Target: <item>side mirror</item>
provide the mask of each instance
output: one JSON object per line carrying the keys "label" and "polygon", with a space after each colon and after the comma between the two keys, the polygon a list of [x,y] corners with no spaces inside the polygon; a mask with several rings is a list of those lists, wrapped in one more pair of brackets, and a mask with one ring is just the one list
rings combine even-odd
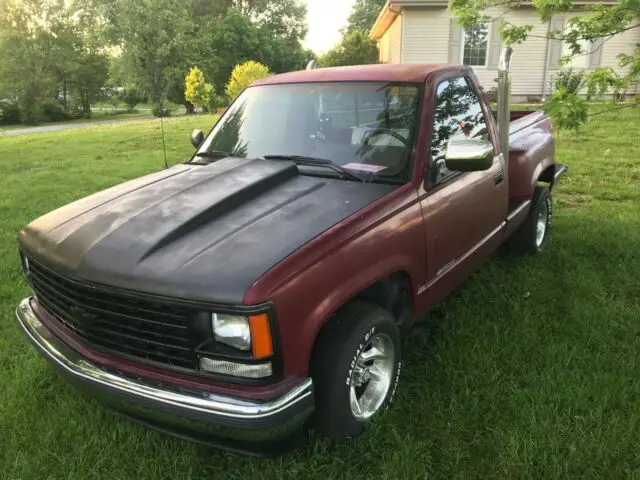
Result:
{"label": "side mirror", "polygon": [[473,171],[481,171],[489,169],[493,165],[494,148],[492,143],[485,139],[477,138],[455,138],[448,141],[445,156],[445,164],[447,169],[454,171],[464,172]]}
{"label": "side mirror", "polygon": [[191,142],[192,144],[196,149],[200,147],[204,140],[204,135],[202,131],[197,129],[194,129],[191,135]]}

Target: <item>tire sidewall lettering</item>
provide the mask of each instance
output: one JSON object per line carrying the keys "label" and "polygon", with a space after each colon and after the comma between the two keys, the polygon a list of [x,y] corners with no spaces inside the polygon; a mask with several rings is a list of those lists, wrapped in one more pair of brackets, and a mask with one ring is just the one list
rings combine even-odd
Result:
{"label": "tire sidewall lettering", "polygon": [[368,342],[371,337],[375,332],[377,326],[373,326],[364,336],[363,340],[359,342],[358,346],[355,353],[350,362],[345,383],[349,388],[351,385],[354,370],[359,356],[365,346]]}
{"label": "tire sidewall lettering", "polygon": [[399,382],[402,365],[402,361],[399,361],[397,367],[394,383],[393,387],[386,406],[388,409],[388,407],[393,401]]}

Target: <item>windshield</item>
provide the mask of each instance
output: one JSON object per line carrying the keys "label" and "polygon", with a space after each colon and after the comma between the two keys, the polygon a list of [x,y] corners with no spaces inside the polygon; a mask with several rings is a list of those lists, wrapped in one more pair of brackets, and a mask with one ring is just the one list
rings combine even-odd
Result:
{"label": "windshield", "polygon": [[365,83],[346,82],[340,83],[291,84],[258,86],[246,89],[218,123],[198,151],[203,157],[206,152],[227,152],[233,155],[252,158],[270,156],[300,156],[326,159],[360,176],[410,178],[409,159],[416,127],[419,93],[418,86],[383,83]]}

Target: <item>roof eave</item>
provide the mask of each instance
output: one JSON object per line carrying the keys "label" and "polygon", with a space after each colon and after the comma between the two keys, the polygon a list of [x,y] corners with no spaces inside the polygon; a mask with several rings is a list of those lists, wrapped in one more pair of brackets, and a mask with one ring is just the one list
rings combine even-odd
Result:
{"label": "roof eave", "polygon": [[369,38],[372,40],[379,40],[393,23],[398,15],[401,11],[401,7],[396,6],[395,2],[387,1],[380,12],[369,34]]}
{"label": "roof eave", "polygon": [[[448,6],[448,0],[387,0],[379,14],[372,28],[369,33],[369,38],[373,40],[379,40],[393,23],[395,19],[405,7],[423,7]],[[573,5],[583,5],[599,3],[608,4],[614,4],[618,0],[574,0]],[[524,0],[520,6],[532,6],[532,0]]]}

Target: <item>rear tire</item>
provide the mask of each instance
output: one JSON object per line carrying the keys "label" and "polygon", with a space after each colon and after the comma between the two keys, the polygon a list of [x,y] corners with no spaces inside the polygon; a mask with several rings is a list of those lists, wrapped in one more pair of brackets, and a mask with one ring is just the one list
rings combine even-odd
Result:
{"label": "rear tire", "polygon": [[509,241],[509,246],[516,251],[527,254],[536,254],[541,252],[549,245],[549,237],[553,214],[552,201],[549,189],[545,187],[536,187],[534,193],[531,204],[529,213],[524,222]]}
{"label": "rear tire", "polygon": [[387,311],[373,304],[358,301],[349,303],[339,311],[334,319],[322,329],[317,341],[311,364],[311,374],[313,379],[316,405],[311,424],[318,433],[334,439],[354,437],[361,434],[369,420],[387,408],[393,399],[401,368],[401,350],[400,333],[394,317]]}

